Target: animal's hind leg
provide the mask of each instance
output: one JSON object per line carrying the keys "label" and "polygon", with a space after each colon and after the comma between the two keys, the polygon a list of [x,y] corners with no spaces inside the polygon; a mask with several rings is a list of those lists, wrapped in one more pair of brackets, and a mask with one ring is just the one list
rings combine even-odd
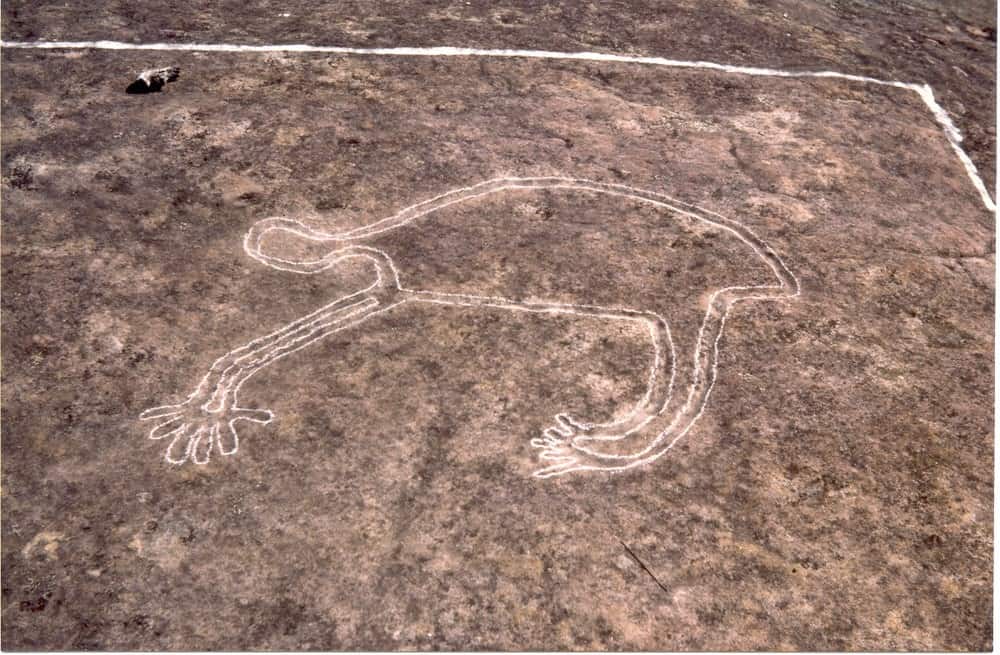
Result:
{"label": "animal's hind leg", "polygon": [[[675,355],[669,327],[664,319],[657,314],[628,309],[540,302],[522,302],[499,298],[420,291],[411,291],[410,300],[437,304],[496,308],[537,313],[566,314],[611,320],[621,320],[637,322],[647,328],[654,348],[647,380],[647,390],[633,411],[622,420],[601,424],[582,421],[563,413],[557,414],[555,424],[544,431],[543,436],[531,440],[531,445],[541,450],[540,458],[551,468],[572,459],[578,467],[602,468],[606,466],[605,458],[595,451],[579,451],[573,447],[585,441],[608,442],[622,440],[653,422],[663,413],[671,401],[675,374]],[[611,462],[616,467],[619,462]]]}
{"label": "animal's hind leg", "polygon": [[[644,420],[630,425],[565,425],[558,439],[547,445],[541,456],[549,466],[535,473],[537,477],[548,477],[581,470],[620,471],[650,463],[666,453],[696,423],[705,407],[715,381],[718,348],[729,307],[740,297],[734,292],[723,290],[713,296],[693,346],[694,357],[676,359],[675,371],[683,387],[673,394],[660,411]],[[679,352],[690,352],[691,343],[683,343]]]}

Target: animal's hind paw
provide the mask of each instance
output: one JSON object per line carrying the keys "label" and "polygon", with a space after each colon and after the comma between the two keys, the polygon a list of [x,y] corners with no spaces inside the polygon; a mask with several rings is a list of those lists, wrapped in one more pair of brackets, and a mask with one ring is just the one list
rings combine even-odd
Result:
{"label": "animal's hind paw", "polygon": [[565,413],[560,413],[555,415],[555,424],[547,428],[543,432],[543,437],[532,439],[531,442],[532,446],[542,448],[571,441],[577,437],[588,434],[591,425],[577,421]]}
{"label": "animal's hind paw", "polygon": [[559,445],[544,447],[539,454],[539,459],[543,467],[533,473],[534,477],[541,478],[553,477],[576,471],[617,470],[619,467],[590,453],[582,451],[569,443]]}
{"label": "animal's hind paw", "polygon": [[590,425],[575,420],[564,412],[555,416],[556,424],[544,430],[542,437],[534,438],[530,441],[532,447],[540,449],[539,458],[544,467],[534,472],[534,477],[545,478],[552,477],[579,470],[595,470],[607,467],[590,454],[579,449],[574,442],[577,438],[587,435],[591,429]]}

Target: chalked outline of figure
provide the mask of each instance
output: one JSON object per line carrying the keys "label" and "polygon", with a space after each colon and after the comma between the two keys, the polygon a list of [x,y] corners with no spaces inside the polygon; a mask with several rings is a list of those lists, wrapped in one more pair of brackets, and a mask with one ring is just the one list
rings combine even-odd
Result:
{"label": "chalked outline of figure", "polygon": [[[237,399],[241,386],[261,369],[332,334],[361,324],[370,318],[409,302],[465,307],[484,307],[536,313],[563,314],[637,323],[648,329],[654,351],[645,393],[633,411],[620,420],[589,424],[561,412],[541,436],[530,440],[544,466],[533,474],[541,479],[577,471],[620,471],[648,464],[661,457],[686,435],[703,413],[716,379],[719,346],[729,309],[740,301],[789,299],[800,295],[799,283],[775,252],[741,223],[657,193],[617,184],[562,177],[503,177],[443,193],[369,225],[337,233],[323,232],[290,218],[266,218],[253,225],[244,239],[244,250],[251,257],[272,268],[302,274],[319,274],[346,260],[360,258],[373,263],[377,278],[370,286],[340,298],[303,317],[227,353],[217,359],[185,402],[148,409],[139,418],[157,423],[148,436],[169,441],[165,456],[169,463],[208,463],[213,447],[226,456],[238,452],[238,422],[268,423],[275,417],[271,411],[241,407]],[[678,359],[667,321],[659,314],[639,309],[511,300],[504,298],[415,290],[402,286],[395,264],[384,251],[355,243],[396,228],[451,205],[505,191],[526,189],[579,191],[615,196],[652,205],[728,232],[750,247],[774,274],[777,284],[727,287],[713,291],[695,343],[687,394],[674,393],[678,368],[685,360]],[[285,232],[310,241],[339,245],[320,259],[299,262],[264,254],[261,241],[272,231]]]}

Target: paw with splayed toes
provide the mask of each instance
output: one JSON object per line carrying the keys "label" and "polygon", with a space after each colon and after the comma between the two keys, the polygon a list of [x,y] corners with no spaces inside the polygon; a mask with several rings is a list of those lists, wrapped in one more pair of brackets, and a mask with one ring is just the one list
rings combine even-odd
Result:
{"label": "paw with splayed toes", "polygon": [[544,430],[542,437],[531,439],[531,446],[540,449],[539,460],[544,467],[534,472],[534,477],[545,478],[582,470],[606,470],[615,468],[604,459],[586,450],[582,445],[587,440],[593,438],[595,426],[575,420],[567,414],[556,414],[554,425]]}
{"label": "paw with splayed toes", "polygon": [[197,464],[207,464],[214,449],[221,455],[232,455],[238,451],[239,439],[236,425],[240,420],[263,424],[270,423],[274,416],[269,410],[243,408],[226,405],[216,408],[210,408],[204,403],[191,399],[181,404],[156,407],[147,410],[140,415],[140,420],[156,423],[149,433],[151,439],[168,441],[164,459],[173,464],[182,464],[190,460]]}

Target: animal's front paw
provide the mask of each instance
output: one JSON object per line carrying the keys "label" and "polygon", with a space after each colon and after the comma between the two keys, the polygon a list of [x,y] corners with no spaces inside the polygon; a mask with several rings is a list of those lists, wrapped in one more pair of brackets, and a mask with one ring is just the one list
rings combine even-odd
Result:
{"label": "animal's front paw", "polygon": [[225,407],[216,411],[207,411],[203,403],[190,400],[184,403],[158,407],[147,410],[140,415],[140,420],[158,422],[149,432],[149,438],[156,440],[170,439],[165,452],[165,459],[172,464],[181,464],[189,460],[199,464],[207,464],[214,449],[222,455],[232,455],[238,451],[239,441],[236,423],[246,421],[267,424],[273,419],[273,413],[267,410]]}

